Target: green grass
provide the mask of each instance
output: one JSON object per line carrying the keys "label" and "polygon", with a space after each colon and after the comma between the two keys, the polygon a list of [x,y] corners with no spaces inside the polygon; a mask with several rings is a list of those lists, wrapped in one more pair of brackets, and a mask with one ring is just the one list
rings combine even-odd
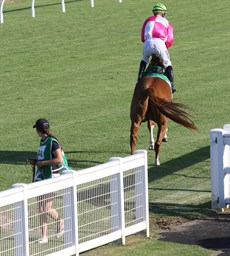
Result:
{"label": "green grass", "polygon": [[[39,140],[32,126],[37,118],[44,117],[50,120],[53,133],[59,138],[72,167],[78,170],[105,162],[112,156],[123,157],[129,155],[129,132],[130,126],[129,109],[138,70],[142,49],[140,38],[140,29],[145,18],[151,14],[152,2],[127,0],[120,4],[115,0],[95,0],[95,8],[90,8],[89,1],[84,0],[66,1],[66,14],[61,13],[61,0],[36,0],[36,18],[31,18],[30,1],[24,0],[14,0],[4,4],[4,24],[0,25],[1,48],[0,53],[0,146],[0,190],[8,189],[15,183],[30,183],[32,174],[30,167],[25,165],[25,160],[35,155]],[[157,167],[153,166],[153,153],[149,151],[149,182],[150,220],[164,217],[192,219],[213,214],[210,208],[210,178],[209,131],[213,128],[222,128],[225,123],[229,123],[229,98],[230,92],[228,70],[230,32],[226,28],[228,24],[228,0],[222,0],[218,6],[215,1],[208,0],[200,1],[179,0],[174,2],[167,0],[163,3],[170,9],[167,16],[174,26],[175,41],[170,53],[175,72],[175,84],[177,88],[175,100],[189,105],[194,110],[194,121],[198,128],[198,132],[192,132],[169,121],[169,142],[163,145],[160,156],[161,166]],[[212,252],[196,246],[174,245],[158,241],[155,225],[151,224],[151,240],[134,237],[127,238],[127,246],[109,245],[84,254],[88,255],[141,255],[164,255],[211,255]],[[140,129],[137,149],[146,149],[148,145],[148,133],[145,123]]]}

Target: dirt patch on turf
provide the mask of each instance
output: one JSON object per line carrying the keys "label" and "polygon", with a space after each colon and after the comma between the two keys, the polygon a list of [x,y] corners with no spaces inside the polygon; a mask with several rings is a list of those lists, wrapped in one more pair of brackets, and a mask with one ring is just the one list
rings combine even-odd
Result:
{"label": "dirt patch on turf", "polygon": [[155,226],[158,230],[172,230],[176,227],[184,223],[188,222],[188,220],[184,218],[172,217],[161,217],[157,218],[151,218],[150,222],[150,226],[151,225]]}
{"label": "dirt patch on turf", "polygon": [[221,215],[215,218],[209,218],[201,220],[186,221],[183,219],[179,219],[178,222],[172,218],[168,218],[161,220],[156,220],[156,225],[161,229],[160,234],[159,240],[170,242],[177,243],[192,245],[198,245],[207,249],[216,251],[215,255],[219,255],[224,256],[230,255],[230,215]]}

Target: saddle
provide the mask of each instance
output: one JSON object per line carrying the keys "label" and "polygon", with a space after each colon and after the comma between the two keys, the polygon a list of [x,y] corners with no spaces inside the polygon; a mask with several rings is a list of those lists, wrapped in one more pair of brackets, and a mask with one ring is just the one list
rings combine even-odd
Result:
{"label": "saddle", "polygon": [[163,65],[163,60],[159,57],[154,54],[151,56],[151,60],[145,72],[144,71],[144,76],[147,75],[151,74],[152,73],[164,75],[165,73],[165,69]]}
{"label": "saddle", "polygon": [[144,76],[150,74],[154,73],[159,74],[165,75],[163,74],[165,74],[165,70],[164,67],[160,66],[156,64],[151,64],[151,62],[144,73]]}
{"label": "saddle", "polygon": [[143,77],[158,77],[162,79],[168,83],[171,89],[171,84],[168,78],[165,74],[165,69],[164,67],[159,65],[155,63],[153,63],[151,62],[143,74]]}

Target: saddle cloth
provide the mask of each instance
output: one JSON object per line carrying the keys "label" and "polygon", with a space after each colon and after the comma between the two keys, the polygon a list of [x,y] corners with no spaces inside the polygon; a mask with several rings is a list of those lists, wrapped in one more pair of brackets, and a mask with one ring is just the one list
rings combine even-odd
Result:
{"label": "saddle cloth", "polygon": [[170,88],[171,88],[171,84],[169,80],[164,74],[154,73],[144,73],[143,77],[158,77],[162,79],[167,82]]}

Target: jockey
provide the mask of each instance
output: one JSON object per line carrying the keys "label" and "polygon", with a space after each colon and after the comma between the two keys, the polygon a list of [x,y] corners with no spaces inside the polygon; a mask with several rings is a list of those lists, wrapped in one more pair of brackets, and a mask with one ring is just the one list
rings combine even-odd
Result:
{"label": "jockey", "polygon": [[143,54],[141,60],[138,76],[138,82],[142,77],[144,72],[147,64],[149,61],[149,57],[154,54],[159,57],[163,60],[163,64],[165,68],[165,74],[171,82],[172,92],[174,93],[176,90],[174,84],[174,77],[173,70],[169,54],[167,49],[171,47],[174,40],[173,31],[173,27],[165,17],[167,10],[166,6],[161,3],[157,3],[153,6],[152,11],[154,15],[145,20],[142,28],[141,35],[141,39],[144,44],[143,47]]}

